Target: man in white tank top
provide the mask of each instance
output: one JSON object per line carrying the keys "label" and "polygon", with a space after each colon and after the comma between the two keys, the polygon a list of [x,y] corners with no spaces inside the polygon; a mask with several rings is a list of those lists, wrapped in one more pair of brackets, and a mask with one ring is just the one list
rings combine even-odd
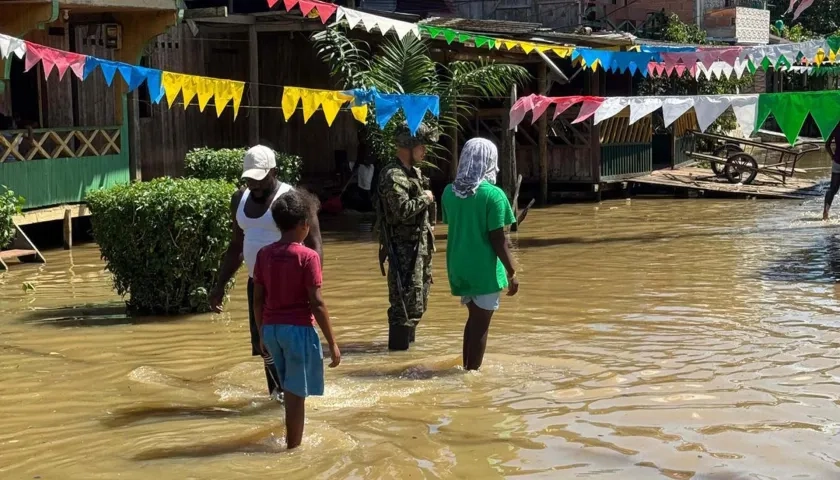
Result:
{"label": "man in white tank top", "polygon": [[[248,269],[249,278],[247,290],[251,336],[252,356],[263,356],[269,396],[279,391],[273,360],[261,351],[259,333],[255,324],[253,309],[253,272],[257,254],[260,249],[279,240],[281,235],[271,215],[270,208],[275,199],[293,188],[276,178],[276,161],[274,151],[264,146],[256,146],[248,150],[244,158],[242,179],[246,181],[246,186],[237,191],[231,199],[232,229],[232,236],[230,244],[220,266],[219,281],[210,296],[210,305],[213,311],[221,313],[225,288],[244,260]],[[316,218],[310,225],[310,232],[304,244],[317,252],[323,261],[320,228]]]}

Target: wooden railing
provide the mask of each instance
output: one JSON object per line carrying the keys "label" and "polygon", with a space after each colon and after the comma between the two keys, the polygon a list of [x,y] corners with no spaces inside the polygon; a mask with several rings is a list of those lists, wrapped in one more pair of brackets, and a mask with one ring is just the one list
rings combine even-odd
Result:
{"label": "wooden railing", "polygon": [[80,127],[45,129],[15,130],[0,130],[0,164],[7,162],[20,162],[61,158],[96,157],[110,155],[119,155],[121,151],[121,126],[108,126],[106,127]]}

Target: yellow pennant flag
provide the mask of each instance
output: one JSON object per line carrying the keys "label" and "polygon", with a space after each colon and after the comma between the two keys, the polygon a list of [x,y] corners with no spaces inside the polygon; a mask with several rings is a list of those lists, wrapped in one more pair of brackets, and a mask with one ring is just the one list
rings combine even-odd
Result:
{"label": "yellow pennant flag", "polygon": [[360,122],[364,124],[366,123],[368,112],[368,106],[366,105],[351,107],[351,111],[355,119]]}
{"label": "yellow pennant flag", "polygon": [[162,84],[167,100],[170,109],[171,108],[182,88],[184,82],[185,76],[181,74],[164,71],[162,75]]}
{"label": "yellow pennant flag", "polygon": [[301,98],[304,120],[304,124],[309,120],[320,105],[322,90],[301,89]]}
{"label": "yellow pennant flag", "polygon": [[535,47],[538,52],[544,53],[548,51],[552,50],[552,47],[547,45],[535,44]]}
{"label": "yellow pennant flag", "polygon": [[184,109],[186,110],[197,93],[196,77],[184,75],[182,90],[183,99],[184,103]]}
{"label": "yellow pennant flag", "polygon": [[217,116],[219,118],[227,105],[233,98],[233,82],[228,80],[219,80],[215,82],[214,95],[215,99],[214,103]]}
{"label": "yellow pennant flag", "polygon": [[329,126],[331,126],[337,116],[340,109],[344,104],[353,99],[353,97],[338,91],[322,91],[320,94],[320,99],[321,107],[324,113],[325,118]]}
{"label": "yellow pennant flag", "polygon": [[285,121],[288,121],[296,109],[302,94],[300,88],[294,87],[284,87],[282,101],[282,109]]}
{"label": "yellow pennant flag", "polygon": [[570,57],[573,49],[568,47],[556,47],[552,48],[553,53],[562,58],[566,58]]}
{"label": "yellow pennant flag", "polygon": [[[238,113],[241,105],[242,99],[244,93],[245,83],[237,81],[231,81],[231,91],[234,114],[234,121],[238,117]],[[255,116],[259,112],[254,112]]]}
{"label": "yellow pennant flag", "polygon": [[210,100],[214,95],[217,82],[223,82],[223,80],[218,80],[202,77],[194,77],[195,81],[200,111],[203,112]]}
{"label": "yellow pennant flag", "polygon": [[812,60],[813,62],[819,66],[825,61],[826,57],[824,50],[820,48],[817,52]]}
{"label": "yellow pennant flag", "polygon": [[519,47],[527,54],[531,53],[536,47],[536,45],[532,43],[528,42],[519,42]]}
{"label": "yellow pennant flag", "polygon": [[505,47],[507,50],[511,50],[517,46],[518,44],[518,42],[514,41],[509,41],[505,40],[505,41],[499,43],[503,43]]}

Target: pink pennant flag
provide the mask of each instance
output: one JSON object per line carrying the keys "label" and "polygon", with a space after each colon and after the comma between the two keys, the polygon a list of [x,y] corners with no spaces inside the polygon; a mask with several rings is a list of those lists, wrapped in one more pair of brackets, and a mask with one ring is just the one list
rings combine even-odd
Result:
{"label": "pink pennant flag", "polygon": [[693,78],[697,78],[697,65],[696,63],[692,65],[691,65],[689,69],[690,73]]}
{"label": "pink pennant flag", "polygon": [[790,0],[790,4],[788,9],[786,10],[785,14],[787,14],[794,10],[794,6],[795,6],[797,0]]}
{"label": "pink pennant flag", "polygon": [[[284,0],[284,5],[286,10],[288,11],[295,7],[296,6],[298,2],[298,0]],[[275,0],[275,4],[276,2],[278,0]]]}
{"label": "pink pennant flag", "polygon": [[685,63],[695,63],[698,61],[704,65],[707,69],[711,67],[717,59],[719,55],[718,52],[710,51],[703,52],[698,52],[693,62],[689,62],[689,60],[685,59]]}
{"label": "pink pennant flag", "polygon": [[657,63],[655,62],[649,62],[647,66],[648,74],[650,76],[654,76],[654,75],[656,71]]}
{"label": "pink pennant flag", "polygon": [[578,116],[571,124],[575,124],[583,122],[592,117],[604,101],[604,97],[584,97],[582,105]]}
{"label": "pink pennant flag", "polygon": [[[26,51],[24,69],[25,72],[28,72],[40,62],[42,61],[41,53],[43,48],[46,48],[36,44],[26,41],[25,40],[26,47]],[[49,75],[45,65],[45,74]],[[50,70],[52,67],[50,65]]]}
{"label": "pink pennant flag", "polygon": [[27,54],[25,62],[25,69],[28,71],[40,61],[43,67],[45,78],[48,78],[54,67],[58,72],[60,81],[68,69],[71,69],[79,79],[83,78],[85,62],[87,57],[80,54],[59,50],[33,43],[27,42]]}
{"label": "pink pennant flag", "polygon": [[536,96],[533,103],[532,118],[532,125],[544,114],[547,109],[552,103],[552,99],[548,97],[540,96]]}
{"label": "pink pennant flag", "polygon": [[559,97],[553,99],[555,105],[555,109],[554,118],[555,119],[567,110],[572,106],[582,101],[586,97],[580,96],[572,96],[568,97]]}
{"label": "pink pennant flag", "polygon": [[273,8],[278,2],[280,0],[267,0],[268,6],[269,8]]}
{"label": "pink pennant flag", "polygon": [[793,20],[795,20],[808,8],[813,4],[814,0],[802,0],[802,1],[796,9],[794,13]]}
{"label": "pink pennant flag", "polygon": [[512,107],[510,111],[509,129],[513,130],[524,118],[526,114],[534,108],[534,94],[528,96],[519,98]]}
{"label": "pink pennant flag", "polygon": [[321,2],[317,2],[317,10],[319,14],[322,24],[326,24],[330,17],[334,15],[337,10],[337,6],[333,4]]}
{"label": "pink pennant flag", "polygon": [[316,3],[311,1],[303,0],[298,0],[297,3],[299,8],[301,12],[304,16],[309,15],[310,12],[316,7]]}
{"label": "pink pennant flag", "polygon": [[678,77],[682,77],[686,70],[686,65],[684,64],[679,64],[675,66],[675,68]]}
{"label": "pink pennant flag", "polygon": [[742,50],[741,48],[730,48],[721,51],[718,56],[719,60],[733,66],[738,58],[739,58]]}
{"label": "pink pennant flag", "polygon": [[660,63],[658,64],[657,65],[657,75],[661,77],[665,73],[666,69],[665,65]]}
{"label": "pink pennant flag", "polygon": [[676,66],[677,65],[666,65],[664,70],[668,77],[672,76],[674,70]]}

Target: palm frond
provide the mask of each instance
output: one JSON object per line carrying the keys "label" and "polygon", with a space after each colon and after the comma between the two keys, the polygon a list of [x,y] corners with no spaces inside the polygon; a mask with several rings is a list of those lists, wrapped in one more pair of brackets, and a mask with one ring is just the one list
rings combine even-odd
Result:
{"label": "palm frond", "polygon": [[350,40],[339,26],[333,26],[322,31],[316,32],[312,36],[317,57],[330,68],[330,76],[338,79],[344,89],[368,87],[365,77],[370,68],[368,57],[369,46],[365,42]]}
{"label": "palm frond", "polygon": [[428,56],[428,48],[425,42],[407,34],[402,40],[394,36],[386,36],[371,63],[367,79],[381,91],[420,94],[435,93],[437,75],[435,62]]}

